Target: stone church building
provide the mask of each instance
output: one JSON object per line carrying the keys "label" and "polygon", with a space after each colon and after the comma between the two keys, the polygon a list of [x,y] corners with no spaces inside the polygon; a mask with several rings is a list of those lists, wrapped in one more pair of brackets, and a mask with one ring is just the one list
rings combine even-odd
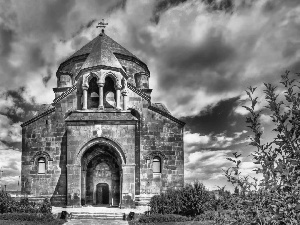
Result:
{"label": "stone church building", "polygon": [[53,205],[61,206],[102,205],[124,207],[134,207],[154,195],[164,191],[169,188],[179,188],[184,186],[184,159],[183,136],[184,123],[173,116],[163,104],[151,102],[151,90],[149,86],[150,73],[146,64],[108,36],[102,30],[100,34],[59,65],[56,75],[57,79],[57,87],[53,88],[55,95],[53,102],[31,119],[22,124],[22,169],[21,173],[22,193],[33,199],[49,197]]}

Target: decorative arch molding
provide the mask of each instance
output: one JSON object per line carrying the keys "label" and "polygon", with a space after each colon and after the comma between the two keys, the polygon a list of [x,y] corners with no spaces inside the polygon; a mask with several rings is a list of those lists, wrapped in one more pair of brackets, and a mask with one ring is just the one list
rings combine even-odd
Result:
{"label": "decorative arch molding", "polygon": [[122,149],[120,144],[113,140],[109,138],[105,137],[95,137],[91,139],[90,139],[87,141],[82,145],[76,149],[76,152],[73,159],[73,164],[80,165],[81,165],[81,160],[84,153],[91,147],[97,144],[103,144],[108,145],[108,146],[113,148],[116,152],[116,153],[119,157],[121,159],[122,165],[125,165],[126,163],[126,156]]}
{"label": "decorative arch molding", "polygon": [[[88,72],[84,74],[83,75],[82,87],[89,87],[89,81],[94,77],[96,77],[98,85],[99,84],[104,84],[105,82],[105,78],[108,76],[112,78],[115,84],[116,89],[121,89],[122,87],[122,79],[124,79],[124,77],[118,72],[113,72],[110,70],[99,70],[101,71],[89,72]],[[128,83],[125,80],[126,84]],[[127,88],[127,85],[126,86]]]}
{"label": "decorative arch molding", "polygon": [[[114,159],[117,163],[118,161],[118,160],[115,155],[112,154],[111,151],[107,151],[100,148],[96,148],[95,151],[92,152],[87,156],[82,159],[82,163],[81,167],[83,171],[86,171],[87,169],[88,164],[97,157],[102,154],[105,154],[106,156],[110,156],[110,158]],[[121,166],[120,164],[119,166]]]}
{"label": "decorative arch molding", "polygon": [[99,83],[105,83],[105,78],[108,76],[112,78],[115,84],[115,88],[117,89],[121,89],[122,88],[122,84],[121,81],[123,77],[119,72],[113,72],[109,70],[101,70],[101,74],[100,78]]}
{"label": "decorative arch molding", "polygon": [[154,157],[159,156],[161,159],[166,160],[167,160],[167,158],[164,153],[163,153],[159,151],[155,151],[153,152],[152,152],[148,154],[143,158],[146,160],[153,160]]}
{"label": "decorative arch molding", "polygon": [[53,161],[53,158],[50,157],[49,153],[42,151],[40,151],[36,153],[35,154],[32,158],[31,161],[33,163],[37,161],[39,159],[37,158],[44,157],[46,160],[46,162],[51,161]]}
{"label": "decorative arch molding", "polygon": [[48,153],[43,151],[40,151],[36,153],[35,154],[32,158],[30,162],[31,162],[33,166],[32,167],[32,171],[37,174],[38,174],[38,163],[39,165],[38,161],[40,158],[44,158],[45,160],[45,172],[46,174],[49,168],[48,162],[53,160]]}
{"label": "decorative arch molding", "polygon": [[87,88],[89,87],[89,83],[92,78],[95,77],[97,79],[97,83],[100,83],[100,78],[98,73],[93,72],[89,72],[85,74],[84,73],[83,78],[82,87],[86,87]]}

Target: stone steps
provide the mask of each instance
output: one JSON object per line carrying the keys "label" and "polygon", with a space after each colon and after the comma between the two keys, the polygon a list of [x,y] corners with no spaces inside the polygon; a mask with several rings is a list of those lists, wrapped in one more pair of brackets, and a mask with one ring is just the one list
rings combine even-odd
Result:
{"label": "stone steps", "polygon": [[138,206],[146,206],[148,205],[150,201],[152,196],[140,196],[136,195],[135,198],[135,205]]}
{"label": "stone steps", "polygon": [[96,219],[113,220],[123,220],[124,218],[124,213],[111,213],[105,212],[97,213],[79,212],[72,212],[70,218],[71,219]]}

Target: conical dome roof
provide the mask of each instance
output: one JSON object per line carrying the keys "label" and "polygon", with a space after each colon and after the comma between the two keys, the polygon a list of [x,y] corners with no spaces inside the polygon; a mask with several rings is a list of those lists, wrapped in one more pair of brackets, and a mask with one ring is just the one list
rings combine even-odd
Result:
{"label": "conical dome roof", "polygon": [[98,66],[105,66],[117,68],[123,70],[123,69],[118,60],[114,55],[110,48],[111,48],[111,40],[113,40],[109,38],[108,39],[106,35],[102,34],[98,37],[97,36],[97,40],[93,45],[93,46],[89,55],[85,61],[81,69],[82,70],[89,68],[92,68]]}
{"label": "conical dome roof", "polygon": [[100,67],[105,68],[109,68],[113,70],[121,72],[125,76],[132,76],[132,74],[127,74],[126,70],[128,65],[125,61],[129,61],[132,63],[136,64],[144,69],[144,72],[150,76],[150,73],[147,65],[134,55],[103,32],[81,48],[63,62],[60,65],[58,69],[57,74],[62,74],[67,72],[74,73],[75,77],[82,73],[81,72]]}
{"label": "conical dome roof", "polygon": [[72,58],[83,55],[90,54],[95,46],[98,46],[102,44],[100,43],[105,43],[106,48],[109,48],[113,54],[114,53],[115,53],[133,57],[139,60],[140,61],[138,58],[126,49],[111,38],[104,33],[101,33],[101,34],[85,45],[64,61],[65,62],[71,59]]}

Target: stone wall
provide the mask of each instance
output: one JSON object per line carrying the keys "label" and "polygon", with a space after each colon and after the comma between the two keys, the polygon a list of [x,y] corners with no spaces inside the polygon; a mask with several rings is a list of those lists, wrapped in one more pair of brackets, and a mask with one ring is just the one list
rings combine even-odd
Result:
{"label": "stone wall", "polygon": [[[118,144],[124,153],[126,161],[122,166],[122,198],[123,206],[130,207],[134,205],[135,196],[140,194],[151,195],[157,194],[169,188],[183,187],[184,181],[183,126],[150,109],[151,103],[129,89],[127,106],[129,111],[107,111],[101,112],[93,111],[76,111],[77,101],[76,90],[55,105],[55,111],[22,128],[23,139],[22,166],[22,183],[26,186],[21,190],[34,197],[43,196],[51,197],[53,205],[81,205],[81,170],[80,159],[76,162],[76,157],[83,145],[96,138],[106,138]],[[41,155],[47,159],[47,172],[43,175],[37,174],[37,159]],[[162,165],[162,172],[155,175],[152,170],[154,156],[160,156]]]}
{"label": "stone wall", "polygon": [[[66,170],[67,150],[66,139],[67,141],[65,121],[64,121],[66,112],[72,109],[76,106],[76,96],[74,92],[55,105],[55,112],[50,113],[50,114],[39,119],[22,128],[22,168],[21,175],[22,193],[26,194],[30,197],[50,197],[53,205],[66,205]],[[38,174],[37,161],[40,156],[46,158],[46,174]]]}
{"label": "stone wall", "polygon": [[[122,188],[123,205],[132,205],[135,193],[135,164],[136,160],[135,151],[136,148],[135,143],[135,136],[136,120],[125,120],[127,117],[115,114],[125,114],[121,112],[117,113],[101,112],[90,112],[88,113],[82,112],[80,118],[84,119],[81,121],[67,121],[67,145],[68,153],[67,160],[70,170],[68,173],[68,184],[68,193],[73,193],[72,196],[68,194],[68,205],[76,205],[80,204],[80,200],[74,201],[73,196],[81,196],[81,183],[80,176],[77,176],[81,169],[80,159],[83,153],[87,148],[84,147],[86,143],[91,143],[95,139],[97,144],[97,138],[105,138],[112,141],[117,144],[124,153],[126,162],[122,164],[123,179]],[[80,114],[77,111],[76,115]]]}
{"label": "stone wall", "polygon": [[[183,137],[183,128],[182,126],[159,114],[148,109],[143,109],[143,121],[141,129],[141,194],[158,194],[163,191],[165,191],[169,188],[176,188],[183,187],[184,183],[184,160]],[[154,174],[152,169],[153,157],[158,156],[161,158],[162,167],[161,174]]]}
{"label": "stone wall", "polygon": [[[22,129],[22,171],[21,173],[22,193],[35,197],[39,196],[44,197],[50,197],[53,205],[66,205],[66,188],[65,190],[66,182],[66,138],[65,125],[61,114],[55,112],[27,126]],[[46,158],[46,174],[38,174],[38,162],[39,157]]]}

